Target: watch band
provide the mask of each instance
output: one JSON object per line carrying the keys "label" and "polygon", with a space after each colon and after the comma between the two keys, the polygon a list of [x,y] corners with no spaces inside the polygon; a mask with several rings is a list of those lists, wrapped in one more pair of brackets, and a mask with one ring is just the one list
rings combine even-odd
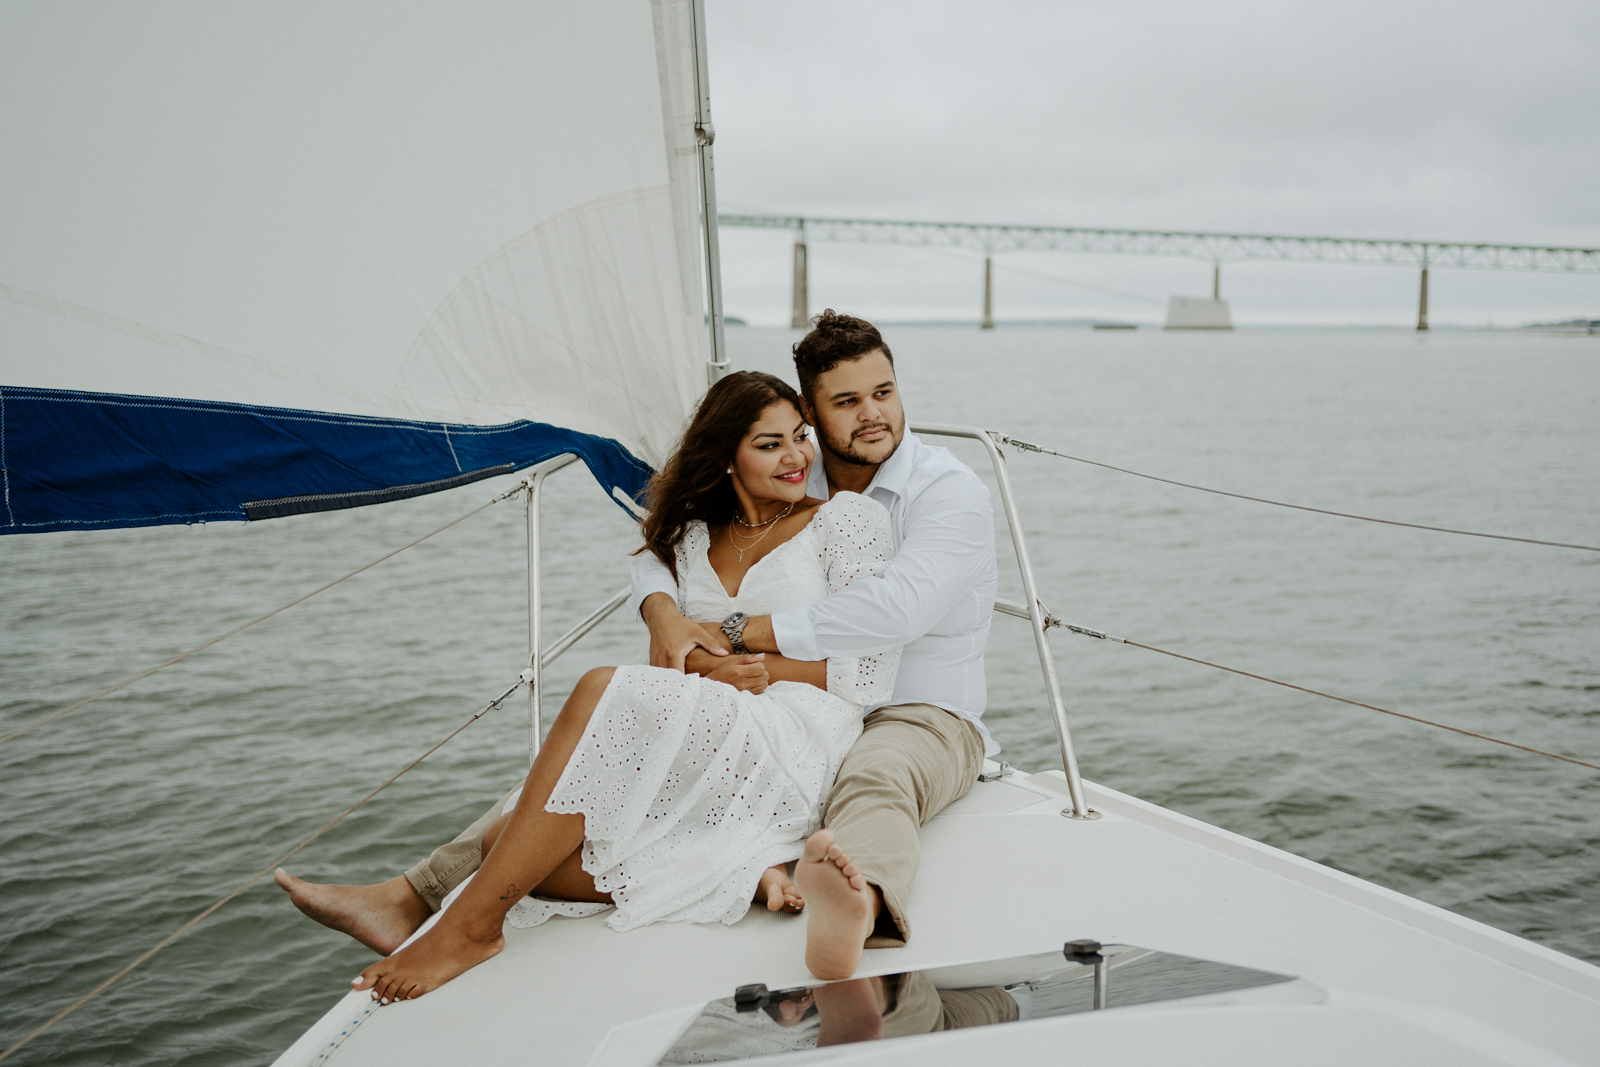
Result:
{"label": "watch band", "polygon": [[747,654],[750,653],[743,640],[743,633],[749,618],[744,612],[735,612],[722,621],[720,628],[728,638],[735,654]]}

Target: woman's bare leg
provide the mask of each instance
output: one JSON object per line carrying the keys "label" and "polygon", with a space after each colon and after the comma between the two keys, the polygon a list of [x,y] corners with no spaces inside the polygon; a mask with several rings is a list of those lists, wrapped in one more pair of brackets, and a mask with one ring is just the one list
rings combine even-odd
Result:
{"label": "woman's bare leg", "polygon": [[559,900],[604,903],[612,903],[612,894],[598,891],[595,887],[593,877],[581,866],[581,848],[576,850],[536,887],[535,892],[541,896]]}
{"label": "woman's bare leg", "polygon": [[[595,887],[593,878],[582,866],[582,850],[581,845],[560,863],[532,892],[541,896],[561,900],[606,903],[612,902],[611,894],[598,891]],[[515,812],[503,816],[486,831],[482,840],[482,853],[488,855]]]}
{"label": "woman's bare leg", "polygon": [[567,700],[540,751],[517,804],[472,882],[426,934],[409,946],[367,968],[352,984],[356,989],[371,989],[374,998],[383,1002],[419,997],[498,953],[503,947],[502,927],[506,913],[520,899],[570,861],[584,839],[584,816],[555,814],[543,810],[615,671],[611,667],[588,671]]}

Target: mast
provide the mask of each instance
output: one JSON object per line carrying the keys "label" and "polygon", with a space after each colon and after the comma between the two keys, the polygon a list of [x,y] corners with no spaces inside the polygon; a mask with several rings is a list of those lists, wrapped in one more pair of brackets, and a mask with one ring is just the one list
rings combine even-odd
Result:
{"label": "mast", "polygon": [[707,368],[708,384],[714,384],[727,370],[729,363],[726,352],[720,269],[720,258],[713,150],[715,131],[711,116],[705,22],[704,0],[692,0],[696,106],[696,138],[698,146],[704,262],[707,276],[707,311],[710,346],[710,357]]}

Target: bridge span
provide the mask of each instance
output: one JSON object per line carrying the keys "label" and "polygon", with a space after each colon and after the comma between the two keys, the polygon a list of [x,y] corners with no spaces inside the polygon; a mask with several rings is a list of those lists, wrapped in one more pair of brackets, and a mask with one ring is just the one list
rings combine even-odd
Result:
{"label": "bridge span", "polygon": [[993,255],[1024,250],[1179,257],[1205,260],[1214,263],[1214,296],[1220,294],[1220,265],[1227,261],[1264,260],[1399,265],[1421,268],[1417,330],[1428,330],[1428,275],[1432,267],[1493,270],[1600,273],[1600,249],[1556,246],[1206,232],[830,218],[805,216],[719,213],[719,226],[795,231],[792,326],[800,329],[809,319],[807,247],[810,241],[868,242],[964,248],[985,255],[982,327],[993,328]]}

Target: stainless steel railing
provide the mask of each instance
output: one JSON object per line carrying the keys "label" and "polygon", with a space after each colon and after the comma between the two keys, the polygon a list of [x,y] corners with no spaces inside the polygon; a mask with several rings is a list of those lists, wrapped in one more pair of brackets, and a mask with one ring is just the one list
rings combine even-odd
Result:
{"label": "stainless steel railing", "polygon": [[1026,619],[1030,624],[1043,675],[1047,700],[1055,727],[1066,776],[1071,807],[1061,813],[1075,819],[1094,819],[1100,817],[1086,802],[1052,652],[1046,631],[1046,614],[1038,596],[1030,559],[1006,468],[1006,461],[990,432],[977,427],[937,424],[916,424],[910,431],[920,434],[970,439],[982,443],[990,459],[1021,575],[1025,605],[997,602],[996,609]]}

